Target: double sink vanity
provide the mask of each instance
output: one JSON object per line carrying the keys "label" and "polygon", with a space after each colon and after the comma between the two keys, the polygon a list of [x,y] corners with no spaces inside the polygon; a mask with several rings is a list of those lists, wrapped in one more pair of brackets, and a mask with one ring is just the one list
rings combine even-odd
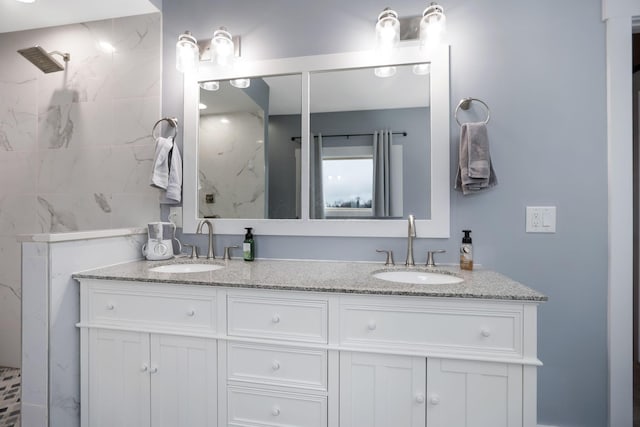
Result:
{"label": "double sink vanity", "polygon": [[450,267],[386,267],[380,263],[259,260],[255,262],[177,259],[163,262],[137,261],[74,274],[80,284],[81,376],[82,426],[91,426],[409,426],[536,426],[536,339],[537,305],[547,297],[499,274],[481,270],[470,272]]}
{"label": "double sink vanity", "polygon": [[[537,427],[537,305],[547,297],[499,274],[481,270],[471,272],[449,267],[387,267],[380,263],[289,261],[210,261],[182,259],[160,262],[136,261],[77,273],[72,276],[80,282],[81,418],[83,427],[143,426],[449,427]],[[224,70],[203,64],[196,75],[184,75],[184,142],[183,235],[198,233],[201,219],[208,217],[216,234],[237,236],[246,227],[254,227],[258,235],[304,238],[335,237],[347,243],[348,237],[397,238],[407,236],[407,214],[415,211],[417,219],[410,215],[409,238],[450,238],[450,133],[449,52],[446,46],[426,52],[413,45],[382,59],[370,51],[240,63]],[[388,188],[391,212],[381,214],[359,204],[344,209],[318,201],[319,186],[314,184],[321,162],[354,156],[372,160],[371,136],[383,129],[397,132],[391,149],[396,185]],[[374,81],[373,89],[390,86],[393,80],[375,80],[374,68],[389,65],[410,76],[396,79],[395,84],[420,80],[422,85],[398,88],[377,104],[335,106],[352,87],[360,87],[363,76]],[[251,107],[243,113],[245,125],[229,126],[239,115],[223,109],[230,101],[219,101],[222,92],[207,93],[206,83],[219,83]],[[244,184],[244,174],[261,178],[245,185],[251,204],[243,199],[226,200],[223,187]],[[232,84],[236,78],[250,78],[252,89],[239,92]],[[235,165],[228,156],[243,149],[254,156]],[[430,65],[429,76],[410,74],[415,65]],[[256,134],[241,140],[249,122],[257,127]],[[357,76],[356,83],[337,83],[341,75]],[[281,134],[268,132],[280,129],[285,122],[294,124]],[[419,95],[415,105],[406,105],[409,94]],[[282,93],[296,107],[282,107]],[[228,133],[227,146],[218,141],[223,131]],[[333,113],[337,110],[350,113],[339,120]],[[374,123],[364,125],[364,117],[377,117]],[[293,185],[278,187],[280,180]]]}

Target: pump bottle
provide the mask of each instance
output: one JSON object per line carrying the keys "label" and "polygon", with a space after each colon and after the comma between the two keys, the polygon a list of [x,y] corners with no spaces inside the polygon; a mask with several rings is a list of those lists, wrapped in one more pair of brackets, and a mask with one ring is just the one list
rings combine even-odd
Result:
{"label": "pump bottle", "polygon": [[255,253],[255,244],[253,236],[251,227],[247,227],[245,237],[243,243],[243,259],[246,261],[253,261]]}
{"label": "pump bottle", "polygon": [[471,230],[462,230],[465,235],[462,239],[462,242],[460,248],[460,269],[465,270],[473,270],[473,255],[472,240],[470,236]]}

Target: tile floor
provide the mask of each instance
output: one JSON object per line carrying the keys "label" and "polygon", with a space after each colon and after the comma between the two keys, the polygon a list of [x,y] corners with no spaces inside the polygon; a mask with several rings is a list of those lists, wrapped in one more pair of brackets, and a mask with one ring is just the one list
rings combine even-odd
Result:
{"label": "tile floor", "polygon": [[21,375],[19,369],[11,368],[6,368],[0,367],[0,427],[20,427],[20,393]]}

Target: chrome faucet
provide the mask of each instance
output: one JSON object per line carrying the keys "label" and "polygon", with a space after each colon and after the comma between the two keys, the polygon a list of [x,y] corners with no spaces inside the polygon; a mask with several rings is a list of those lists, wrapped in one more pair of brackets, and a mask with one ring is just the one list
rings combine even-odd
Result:
{"label": "chrome faucet", "polygon": [[413,214],[408,215],[408,240],[407,255],[406,259],[405,266],[415,266],[414,258],[413,253],[413,239],[416,237],[415,218]]}
{"label": "chrome faucet", "polygon": [[207,224],[208,228],[208,249],[206,259],[215,259],[214,251],[213,246],[213,228],[212,223],[208,220],[203,220],[199,222],[197,227],[196,234],[201,234],[203,225]]}

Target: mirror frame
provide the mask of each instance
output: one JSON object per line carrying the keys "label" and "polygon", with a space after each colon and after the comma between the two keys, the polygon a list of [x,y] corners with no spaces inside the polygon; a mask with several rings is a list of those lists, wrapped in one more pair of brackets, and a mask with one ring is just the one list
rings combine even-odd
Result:
{"label": "mirror frame", "polygon": [[258,235],[304,236],[385,237],[407,237],[407,220],[337,219],[309,219],[309,185],[310,79],[311,73],[390,65],[406,65],[425,62],[431,62],[430,88],[431,142],[430,182],[431,188],[430,219],[416,219],[417,238],[450,238],[450,119],[449,46],[444,45],[430,51],[421,51],[418,46],[399,47],[393,54],[382,59],[373,51],[354,52],[278,59],[251,62],[240,60],[232,67],[224,68],[202,63],[199,71],[184,74],[183,187],[183,233],[195,233],[199,221],[197,192],[198,180],[199,87],[198,81],[232,79],[291,74],[300,74],[302,102],[301,125],[302,136],[301,151],[301,219],[211,219],[216,234],[242,235],[245,227],[253,227]]}

